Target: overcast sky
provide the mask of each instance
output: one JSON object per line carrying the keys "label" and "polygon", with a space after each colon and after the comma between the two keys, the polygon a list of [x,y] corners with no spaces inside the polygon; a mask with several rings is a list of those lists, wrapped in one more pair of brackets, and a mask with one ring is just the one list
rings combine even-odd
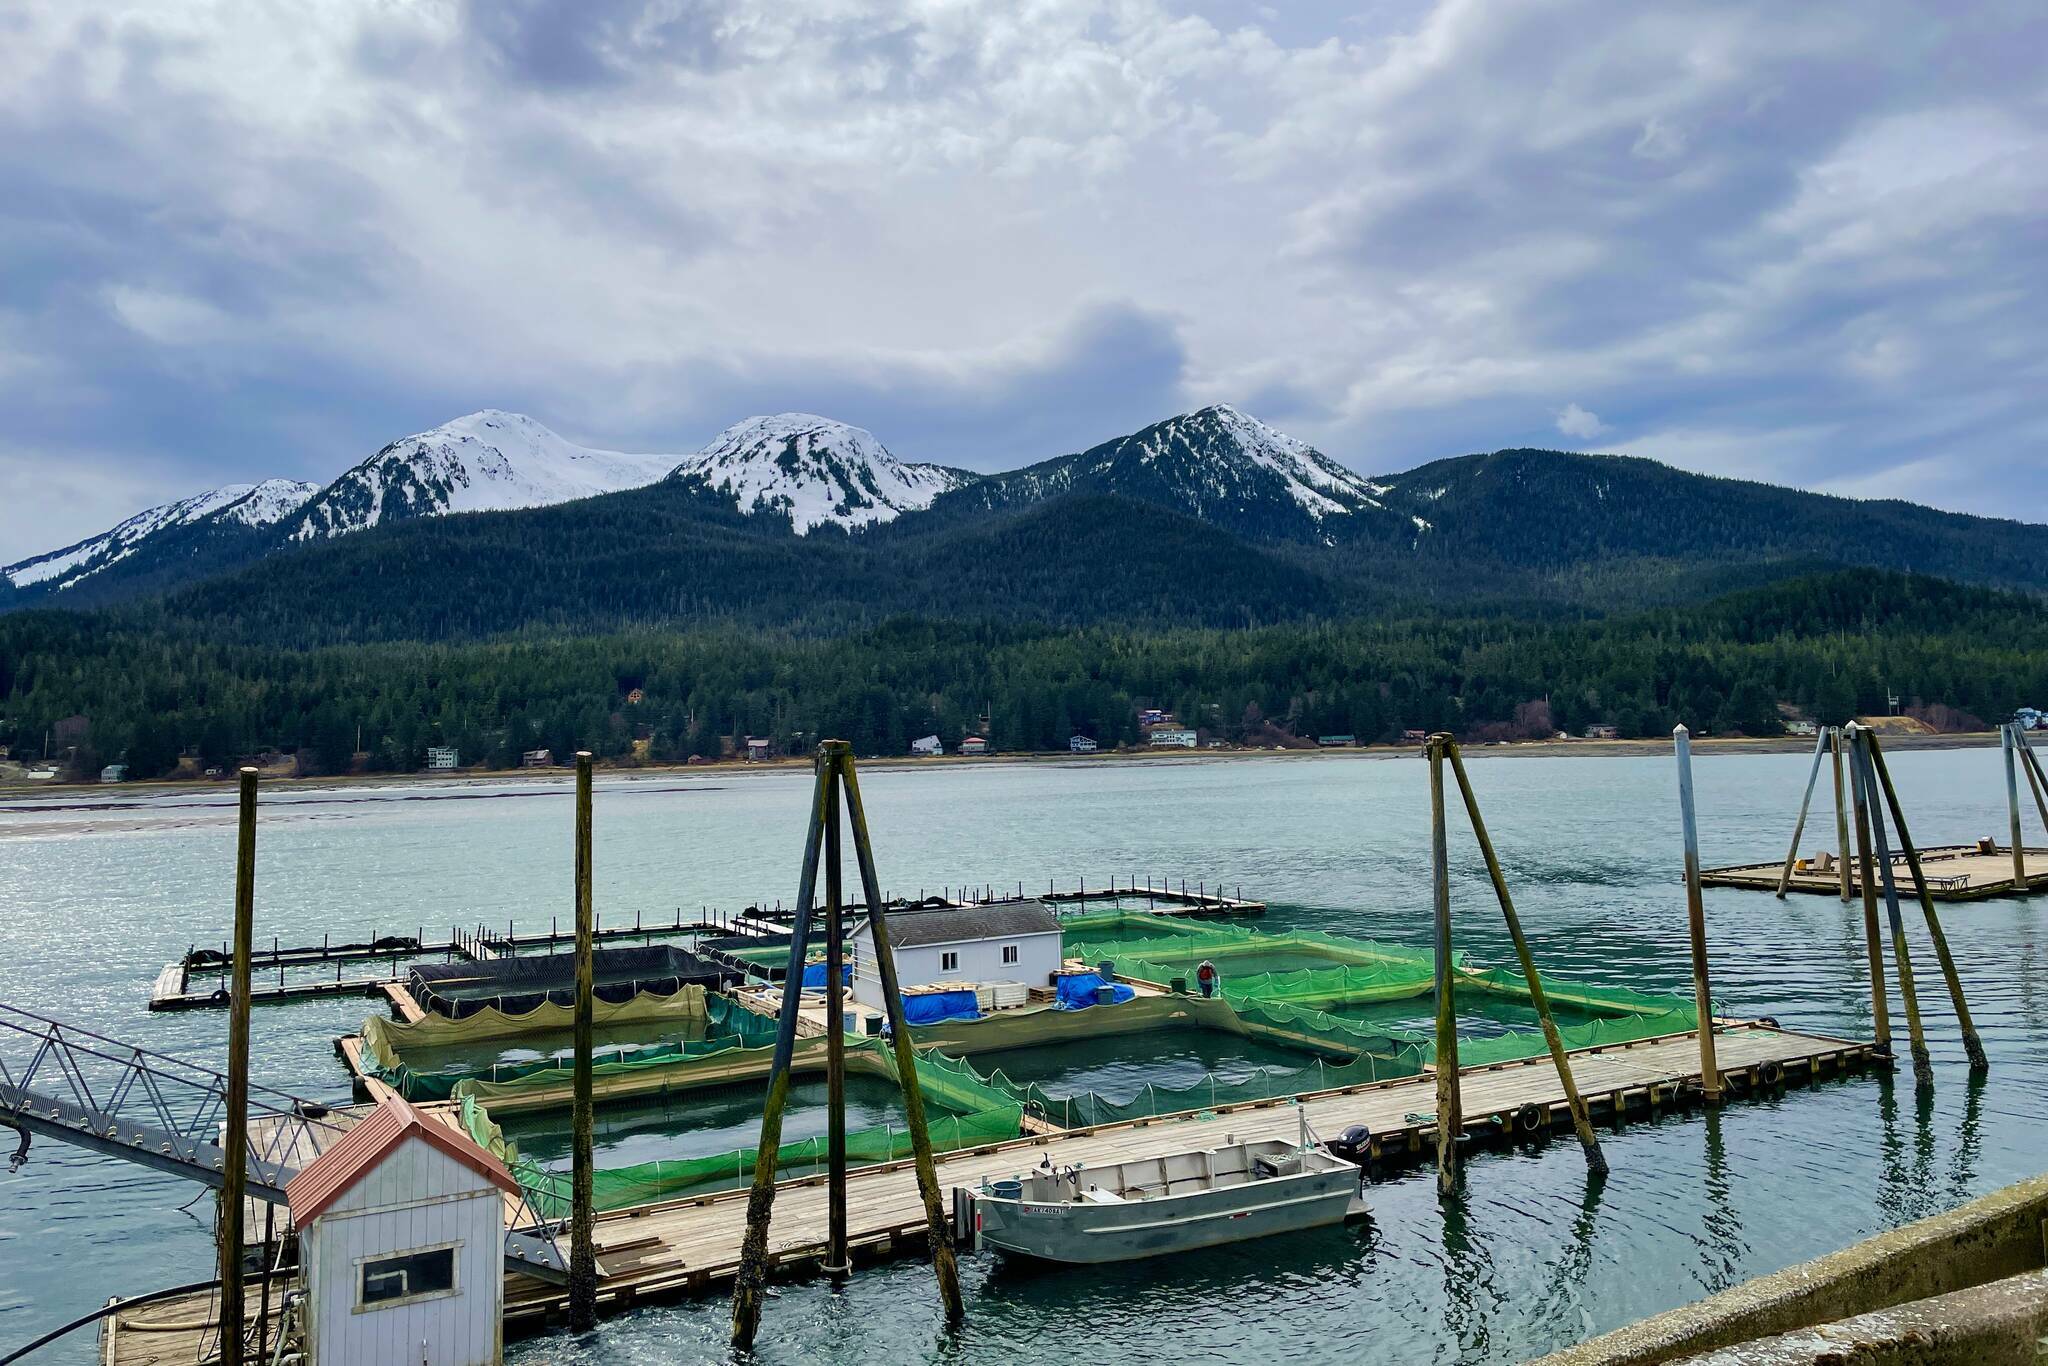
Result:
{"label": "overcast sky", "polygon": [[685,453],[742,416],[802,408],[870,427],[901,457],[997,469],[1065,452],[1206,402],[1229,400],[1370,474],[1510,444],[1632,452],[1718,473],[2048,521],[2048,5],[2014,3],[1314,3],[839,0],[495,0],[464,3],[10,0],[0,24],[0,563],[98,529],[152,501],[269,474],[325,480],[388,441],[486,405],[523,411],[588,444]]}

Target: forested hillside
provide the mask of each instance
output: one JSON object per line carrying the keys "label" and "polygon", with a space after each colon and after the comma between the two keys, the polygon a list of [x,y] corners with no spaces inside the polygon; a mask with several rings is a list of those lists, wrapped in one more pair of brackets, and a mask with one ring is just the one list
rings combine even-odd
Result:
{"label": "forested hillside", "polygon": [[1137,740],[1137,708],[1158,705],[1224,739],[1350,733],[1369,740],[1443,726],[1478,735],[1527,733],[1611,720],[1627,734],[1659,734],[1680,719],[1706,733],[1774,733],[1779,699],[1803,704],[1821,721],[1882,709],[1887,690],[1993,717],[2048,696],[2048,614],[2034,599],[1914,577],[1861,572],[1831,574],[1734,594],[1704,605],[1580,623],[1410,616],[1227,629],[1045,626],[935,619],[899,619],[836,639],[736,624],[679,632],[636,630],[574,639],[539,633],[481,642],[394,642],[298,649],[284,643],[241,644],[159,619],[42,612],[0,617],[1,742],[31,746],[68,716],[89,719],[80,768],[125,755],[137,777],[164,772],[188,749],[213,765],[268,751],[303,750],[311,771],[347,767],[359,725],[373,768],[411,770],[431,743],[457,744],[468,762],[512,763],[522,749],[590,747],[620,757],[641,737],[655,759],[717,753],[736,736],[848,737],[862,754],[901,754],[910,738],[934,731],[954,743],[988,705],[997,749],[1063,748],[1075,732],[1112,744]]}

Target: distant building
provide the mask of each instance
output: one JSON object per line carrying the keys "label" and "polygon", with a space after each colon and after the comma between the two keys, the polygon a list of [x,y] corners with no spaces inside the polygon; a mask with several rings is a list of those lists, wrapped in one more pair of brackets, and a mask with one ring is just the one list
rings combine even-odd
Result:
{"label": "distant building", "polygon": [[1791,719],[1784,722],[1785,729],[1787,734],[1799,736],[1813,736],[1817,734],[1817,724],[1811,720],[1797,719]]}
{"label": "distant building", "polygon": [[426,752],[427,766],[429,770],[453,770],[459,766],[459,751],[454,747],[443,747],[437,746],[428,748]]}
{"label": "distant building", "polygon": [[[890,913],[888,927],[899,986],[905,990],[947,982],[974,983],[1011,982],[1046,986],[1062,965],[1062,939],[1058,917],[1042,902],[1031,898],[976,906]],[[874,964],[872,936],[865,921],[854,931],[852,953],[854,1000],[878,1008],[883,1001]]]}
{"label": "distant building", "polygon": [[1094,739],[1081,735],[1074,735],[1070,737],[1070,751],[1074,753],[1092,753],[1098,751],[1098,744]]}
{"label": "distant building", "polygon": [[928,757],[943,755],[945,748],[937,735],[930,735],[911,741],[910,752],[913,756]]}
{"label": "distant building", "polygon": [[551,766],[554,762],[551,749],[543,748],[522,753],[521,766],[525,768],[535,768]]}
{"label": "distant building", "polygon": [[748,736],[745,741],[746,757],[749,762],[762,761],[774,757],[774,743],[772,738]]}
{"label": "distant building", "polygon": [[2022,729],[2029,730],[2048,729],[2048,714],[2032,707],[2022,706],[2015,711],[2013,719],[2021,725]]}
{"label": "distant building", "polygon": [[1619,738],[1618,726],[1612,724],[1596,723],[1586,727],[1583,732],[1583,737],[1590,740],[1610,740]]}
{"label": "distant building", "polygon": [[127,780],[130,766],[120,763],[105,765],[100,774],[100,782],[105,783],[119,783]]}
{"label": "distant building", "polygon": [[970,735],[963,738],[958,749],[958,753],[963,756],[982,756],[990,753],[990,744],[986,737],[975,735]]}
{"label": "distant building", "polygon": [[1170,719],[1169,714],[1162,709],[1150,708],[1141,710],[1139,714],[1139,722],[1141,727],[1149,727],[1167,723]]}
{"label": "distant building", "polygon": [[1148,741],[1152,746],[1169,747],[1196,748],[1198,743],[1197,731],[1189,729],[1162,728],[1152,730],[1148,736]]}
{"label": "distant building", "polygon": [[645,701],[644,689],[635,687],[626,694],[625,701],[627,705],[637,705]]}
{"label": "distant building", "polygon": [[1427,738],[1427,731],[1411,728],[1403,730],[1402,737],[1404,743],[1419,744],[1424,743]]}
{"label": "distant building", "polygon": [[1357,742],[1355,736],[1350,734],[1318,736],[1317,744],[1322,747],[1355,747]]}

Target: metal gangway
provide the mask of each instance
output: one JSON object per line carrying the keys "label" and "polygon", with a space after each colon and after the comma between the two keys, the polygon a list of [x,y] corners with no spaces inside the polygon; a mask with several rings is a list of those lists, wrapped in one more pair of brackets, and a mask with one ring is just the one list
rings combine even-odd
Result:
{"label": "metal gangway", "polygon": [[[137,1046],[0,1002],[0,1123],[22,1134],[11,1164],[17,1169],[27,1157],[32,1135],[74,1145],[219,1189],[224,1184],[225,1156],[221,1143],[226,1111],[227,1076],[210,1068]],[[246,1161],[246,1190],[249,1198],[282,1204],[286,1185],[299,1168],[347,1131],[326,1106],[251,1082],[248,1088],[249,1140]],[[507,1269],[552,1281],[566,1280],[567,1260],[555,1241],[556,1226],[539,1217],[529,1192],[523,1190],[517,1209],[510,1213],[505,1248]]]}

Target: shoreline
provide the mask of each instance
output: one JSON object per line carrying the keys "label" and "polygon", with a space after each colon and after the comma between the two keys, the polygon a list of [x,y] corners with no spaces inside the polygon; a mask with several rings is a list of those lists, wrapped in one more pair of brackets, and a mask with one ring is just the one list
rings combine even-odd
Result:
{"label": "shoreline", "polygon": [[[863,771],[893,773],[1008,765],[1184,764],[1256,760],[1359,762],[1421,757],[1420,744],[1328,748],[1100,751],[1089,755],[1054,752],[999,753],[985,756],[890,757],[861,760]],[[573,767],[556,765],[545,768],[463,769],[450,772],[372,773],[299,777],[265,774],[263,787],[311,792],[387,786],[448,789],[452,797],[462,787],[496,785],[524,778],[545,784],[572,779]],[[233,793],[234,781],[226,777],[162,779],[118,783],[0,780],[0,800],[11,802],[40,793],[74,800],[89,794],[148,796]],[[1530,741],[1472,745],[1461,750],[1466,758],[1600,758],[1660,756],[1672,752],[1669,737],[1605,740],[1583,739]],[[808,755],[755,761],[727,760],[701,764],[641,763],[629,766],[596,765],[595,777],[600,781],[639,782],[705,777],[728,778],[807,771],[813,763]],[[1812,736],[1696,738],[1691,748],[1699,758],[1738,754],[1812,753]],[[1882,737],[1890,752],[1997,747],[1998,731]]]}

